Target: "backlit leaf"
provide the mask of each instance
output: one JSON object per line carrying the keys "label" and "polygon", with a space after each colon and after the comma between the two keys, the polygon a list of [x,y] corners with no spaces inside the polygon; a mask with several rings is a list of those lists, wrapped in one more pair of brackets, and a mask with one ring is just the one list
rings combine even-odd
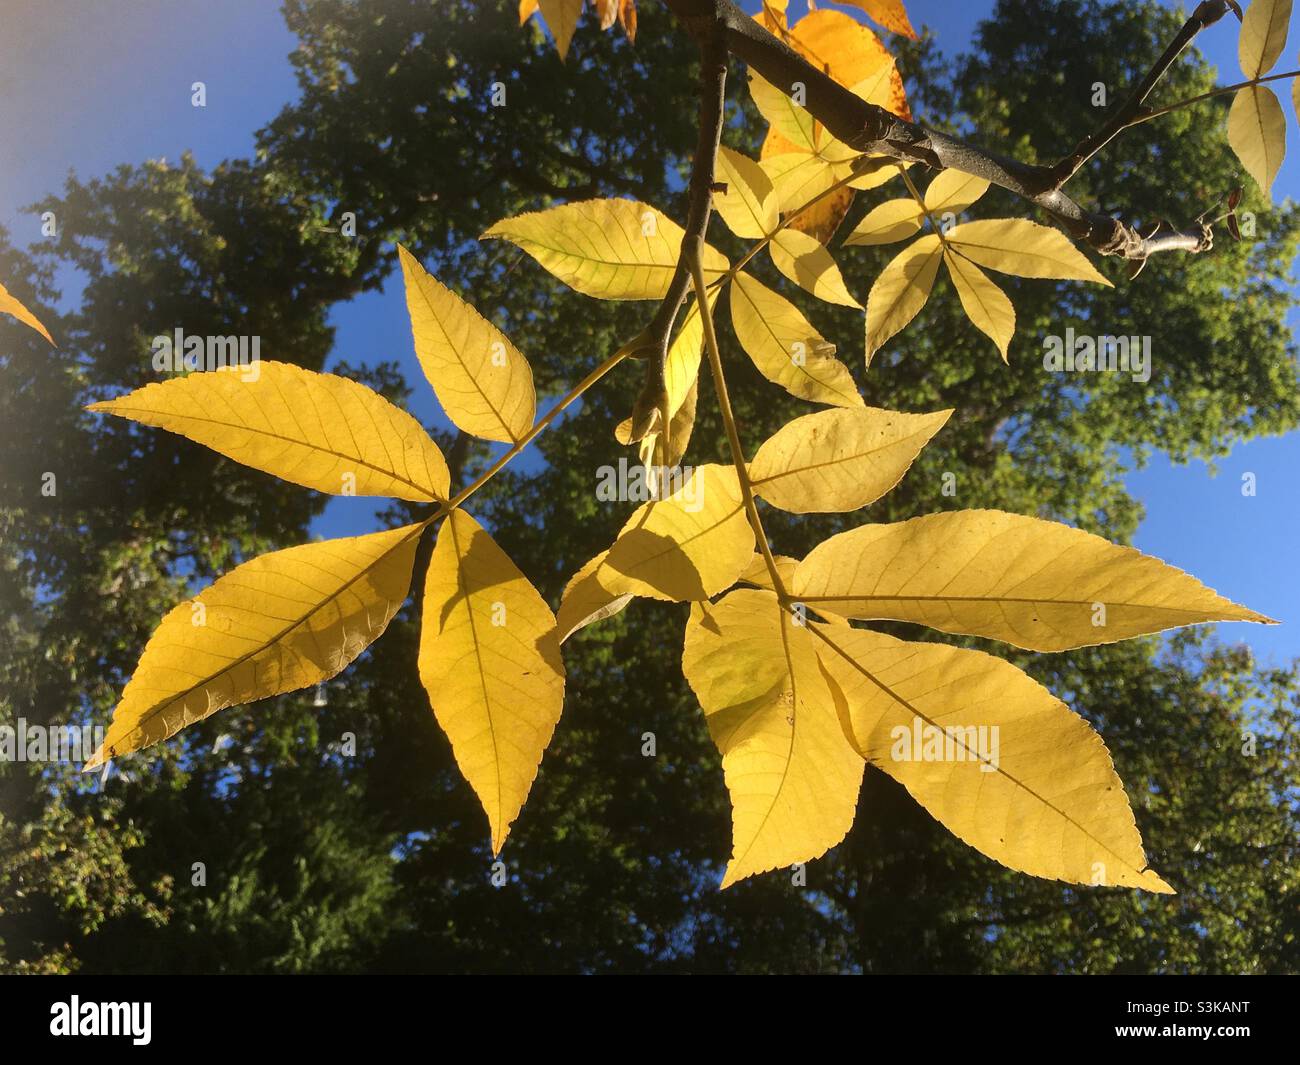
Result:
{"label": "backlit leaf", "polygon": [[426,576],[418,670],[437,720],[450,741],[457,764],[481,802],[489,820],[493,852],[497,854],[524,803],[562,710],[565,678],[552,611],[533,586],[483,528],[463,510],[453,510],[440,529]]}
{"label": "backlit leaf", "polygon": [[53,345],[54,341],[46,328],[34,314],[2,285],[0,285],[0,313],[7,313],[42,335],[47,341]]}
{"label": "backlit leaf", "polygon": [[820,600],[837,613],[856,618],[910,621],[944,631],[992,638],[1031,650],[1054,651],[1113,642],[1175,627],[1213,621],[1270,621],[1265,617],[1224,599],[1187,574],[1159,560],[1063,524],[991,510],[968,510],[933,514],[894,524],[868,525],[831,537],[808,554],[797,569],[792,594],[815,608]]}
{"label": "backlit leaf", "polygon": [[792,229],[783,229],[777,233],[769,245],[770,254],[774,264],[781,273],[820,299],[830,303],[860,309],[860,305],[848,291],[838,267],[825,247],[811,235]]}
{"label": "backlit leaf", "polygon": [[489,440],[516,443],[532,428],[536,406],[536,395],[529,363],[504,334],[430,274],[405,248],[398,246],[416,355],[450,421],[465,432]]}
{"label": "backlit leaf", "polygon": [[977,328],[994,340],[1004,361],[1008,361],[1008,347],[1015,330],[1015,313],[1012,303],[1002,290],[981,270],[962,255],[950,250],[945,252],[944,259],[966,315]]}
{"label": "backlit leaf", "polygon": [[1283,110],[1274,92],[1267,86],[1246,86],[1235,94],[1228,116],[1228,142],[1246,170],[1255,179],[1264,195],[1271,195],[1271,187],[1280,169],[1285,152],[1286,122]]}
{"label": "backlit leaf", "polygon": [[737,236],[751,238],[762,238],[775,228],[779,220],[778,201],[772,182],[758,163],[746,156],[723,146],[718,151],[718,179],[728,185],[727,193],[713,193],[713,203],[719,214]]}
{"label": "backlit leaf", "polygon": [[991,219],[973,221],[955,226],[946,233],[946,240],[977,265],[1021,277],[1068,279],[1090,281],[1111,287],[1111,283],[1101,275],[1067,237],[1058,230],[1023,219]]}
{"label": "backlit leaf", "polygon": [[990,186],[990,181],[953,169],[941,171],[931,182],[924,195],[925,206],[928,211],[935,214],[948,212],[959,214],[981,198]]}
{"label": "backlit leaf", "polygon": [[260,361],[245,366],[190,374],[147,385],[122,397],[91,404],[89,410],[111,414],[180,434],[243,464],[315,490],[339,495],[384,496],[426,502],[449,497],[449,472],[441,452],[419,423],[410,415],[370,389],[347,378],[310,371],[288,363]]}
{"label": "backlit leaf", "polygon": [[834,356],[834,346],[825,341],[794,304],[742,271],[734,278],[729,295],[733,328],[741,345],[764,377],[800,398],[841,407],[861,407],[863,403],[847,367]]}
{"label": "backlit leaf", "polygon": [[1239,38],[1239,61],[1246,79],[1254,79],[1266,73],[1273,67],[1285,46],[1292,9],[1292,0],[1252,0],[1244,13]]}
{"label": "backlit leaf", "polygon": [[1162,894],[1173,891],[1148,865],[1130,805],[1103,741],[1085,720],[1011,663],[977,651],[930,643],[907,642],[862,629],[816,626],[817,650],[845,700],[847,730],[852,743],[866,759],[899,781],[919,803],[959,838],[1005,866],[1037,876],[1081,884],[1137,887]]}
{"label": "backlit leaf", "polygon": [[941,238],[932,233],[920,237],[895,257],[878,276],[869,293],[866,318],[866,360],[869,365],[874,354],[893,336],[903,329],[923,307],[933,286],[942,254]]}
{"label": "backlit leaf", "polygon": [[926,215],[914,199],[900,199],[887,200],[872,209],[843,241],[844,245],[877,245],[890,243],[907,238],[919,232]]}
{"label": "backlit leaf", "polygon": [[853,821],[864,763],[845,738],[832,691],[820,667],[812,634],[780,606],[774,593],[740,588],[716,604],[694,603],[686,630],[682,669],[704,712],[711,735],[722,756],[724,775],[732,803],[733,851],[722,882],[724,888],[745,877],[817,858],[843,839]]}
{"label": "backlit leaf", "polygon": [[[598,199],[563,205],[543,211],[524,214],[496,223],[483,236],[505,238],[523,249],[555,276],[576,290],[590,296],[607,299],[660,299],[666,294],[678,259],[684,230],[653,207],[628,199]],[[728,271],[727,259],[706,244],[703,267],[710,280]]]}
{"label": "backlit leaf", "polygon": [[337,675],[382,633],[407,596],[421,523],[359,537],[321,541],[265,554],[241,565],[168,613],[150,639],[118,705],[103,744],[83,768],[90,771],[109,759],[155,744],[222,709],[311,686]]}
{"label": "backlit leaf", "polygon": [[894,488],[914,459],[952,414],[950,410],[929,414],[908,414],[868,407],[854,410],[826,410],[791,420],[762,444],[748,468],[755,493],[773,505],[794,513],[853,511],[872,502]]}
{"label": "backlit leaf", "polygon": [[561,60],[565,59],[581,13],[583,0],[538,0],[542,15],[553,36]]}

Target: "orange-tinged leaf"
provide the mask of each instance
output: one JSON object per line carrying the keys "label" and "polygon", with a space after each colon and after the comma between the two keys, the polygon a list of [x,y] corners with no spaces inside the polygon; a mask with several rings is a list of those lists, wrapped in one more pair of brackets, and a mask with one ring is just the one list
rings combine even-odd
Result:
{"label": "orange-tinged leaf", "polygon": [[840,1],[860,8],[874,21],[890,31],[915,39],[917,34],[911,25],[902,0],[842,0]]}
{"label": "orange-tinged leaf", "polygon": [[115,711],[103,745],[83,768],[90,771],[109,759],[155,744],[220,710],[317,684],[338,674],[382,633],[407,596],[417,541],[425,522],[365,536],[316,542],[263,555],[241,565],[171,611],[151,637]]}
{"label": "orange-tinged leaf", "polygon": [[757,873],[815,859],[842,840],[853,821],[865,764],[845,739],[833,693],[819,664],[812,634],[780,606],[773,592],[740,588],[716,604],[694,603],[687,627],[682,662],[683,671],[704,712],[711,735],[722,756],[724,775],[732,803],[733,851],[721,887]]}
{"label": "orange-tinged leaf", "polygon": [[337,495],[386,496],[420,502],[448,499],[450,489],[448,467],[435,442],[412,416],[365,386],[348,379],[273,361],[259,361],[248,366],[194,373],[150,384],[116,399],[94,403],[87,408],[175,432],[243,464],[306,487]]}
{"label": "orange-tinged leaf", "polygon": [[518,10],[519,23],[521,26],[534,14],[539,10],[538,0],[520,0]]}
{"label": "orange-tinged leaf", "polygon": [[499,851],[526,798],[562,711],[565,676],[552,612],[537,591],[489,535],[469,514],[457,508],[448,516],[439,533],[426,576],[418,669],[437,721],[447,735],[460,770],[475,791],[488,817],[494,854]]}
{"label": "orange-tinged leaf", "polygon": [[582,10],[583,0],[538,0],[542,16],[553,36],[560,59],[565,60]]}
{"label": "orange-tinged leaf", "polygon": [[982,652],[932,643],[907,642],[879,633],[844,627],[816,626],[814,634],[820,658],[843,698],[844,723],[851,742],[864,757],[903,784],[917,801],[959,838],[1005,866],[1037,876],[1089,885],[1117,885],[1167,894],[1173,890],[1149,867],[1130,806],[1102,739],[1087,722],[1014,665]]}
{"label": "orange-tinged leaf", "polygon": [[967,510],[927,515],[899,523],[864,526],[829,538],[807,555],[797,568],[792,594],[816,608],[819,602],[848,617],[916,622],[947,632],[981,636],[1036,651],[1058,651],[1113,642],[1176,627],[1213,621],[1271,621],[1220,596],[1189,575],[1153,557],[1059,523],[991,510]]}
{"label": "orange-tinged leaf", "polygon": [[[869,80],[884,66],[894,67],[894,58],[875,33],[846,13],[832,10],[817,10],[810,13],[790,27],[786,41],[812,63],[843,85],[851,89]],[[895,68],[890,76],[891,88],[889,101],[873,100],[901,117],[911,118],[900,76]]]}
{"label": "orange-tinged leaf", "polygon": [[7,313],[39,333],[53,346],[54,341],[46,328],[34,314],[2,285],[0,285],[0,313]]}

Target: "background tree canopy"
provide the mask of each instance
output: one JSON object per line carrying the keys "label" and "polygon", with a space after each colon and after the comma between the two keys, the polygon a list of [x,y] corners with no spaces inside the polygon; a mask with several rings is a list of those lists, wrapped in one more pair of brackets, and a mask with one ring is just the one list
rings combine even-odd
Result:
{"label": "background tree canopy", "polygon": [[[226,712],[119,766],[104,790],[69,766],[0,764],[0,969],[11,971],[438,971],[1271,972],[1298,968],[1297,670],[1264,668],[1204,630],[1049,656],[1011,656],[1102,729],[1156,865],[1175,876],[1178,896],[1064,886],[1007,871],[947,834],[888,777],[869,767],[853,832],[796,885],[775,873],[717,892],[730,829],[719,759],[679,667],[685,607],[639,602],[565,645],[570,685],[562,722],[503,856],[509,882],[494,887],[483,813],[459,773],[417,678],[414,606],[317,702],[309,691]],[[579,33],[562,68],[535,21],[520,30],[513,1],[289,0],[300,98],[260,132],[256,156],[214,168],[148,163],[68,185],[37,206],[62,218],[59,235],[23,253],[0,234],[0,273],[61,338],[58,353],[8,318],[0,323],[1,719],[104,721],[156,620],[191,588],[257,552],[301,541],[325,501],[172,436],[86,415],[83,404],[149,382],[153,324],[183,322],[189,333],[258,333],[264,355],[319,370],[333,354],[330,306],[384,283],[400,240],[528,351],[540,391],[554,395],[644,326],[645,306],[583,301],[509,246],[476,240],[498,218],[598,195],[637,197],[681,219],[696,110],[696,51],[660,4],[644,3],[635,47],[618,34]],[[1122,484],[1124,453],[1160,448],[1177,458],[1222,455],[1234,442],[1295,428],[1300,412],[1286,282],[1300,237],[1300,211],[1276,206],[1257,240],[1152,260],[1138,282],[1112,288],[1011,280],[1020,340],[1065,332],[1147,332],[1130,323],[1158,323],[1165,350],[1147,388],[1043,372],[1033,349],[1000,364],[951,296],[931,299],[907,335],[906,356],[882,360],[865,382],[867,402],[904,410],[958,410],[899,487],[870,509],[871,521],[894,521],[939,509],[990,507],[1057,518],[1124,542],[1142,515]],[[894,39],[914,113],[1018,156],[1048,158],[1090,125],[1087,85],[1123,85],[1161,51],[1182,20],[1159,4],[1002,0],[965,57],[946,61],[931,42]],[[627,453],[611,437],[640,388],[640,372],[626,366],[537,444],[541,461],[505,471],[479,494],[477,515],[553,604],[568,576],[611,541],[627,514],[595,499],[596,468]],[[1146,125],[1081,174],[1080,198],[1143,220],[1176,212],[1182,192],[1208,203],[1235,183],[1237,170],[1213,113],[1223,100]],[[807,409],[773,392],[743,358],[729,364],[736,414],[755,441]],[[768,530],[795,554],[842,527],[840,516],[772,513]],[[691,461],[727,461],[721,422],[702,396]],[[1214,73],[1194,53],[1169,73],[1170,100],[1211,88]],[[801,303],[823,334],[856,345],[861,315]],[[402,401],[408,389],[391,363],[343,371]],[[442,434],[438,441],[463,477],[483,468],[488,451]],[[840,257],[846,278],[878,273],[890,250],[852,247]],[[80,307],[58,316],[54,277],[72,267],[86,283]],[[40,474],[52,465],[70,471],[53,500],[40,495]],[[725,143],[756,154],[747,127],[729,126]],[[744,248],[718,226],[709,238],[733,258]],[[355,240],[337,234],[343,211],[359,213]],[[1015,215],[1020,207],[994,189],[989,209]],[[491,85],[501,80],[511,103],[491,108]],[[190,885],[194,861],[206,863],[207,886]],[[956,497],[940,495],[944,473],[956,475]],[[875,201],[860,195],[847,227]],[[752,107],[736,76],[733,105]]]}

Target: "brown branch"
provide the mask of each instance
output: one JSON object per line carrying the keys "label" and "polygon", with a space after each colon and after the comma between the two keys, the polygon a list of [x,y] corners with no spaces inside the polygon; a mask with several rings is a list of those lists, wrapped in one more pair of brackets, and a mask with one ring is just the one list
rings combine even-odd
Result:
{"label": "brown branch", "polygon": [[804,107],[835,137],[857,151],[940,170],[952,168],[984,178],[1046,212],[1072,236],[1101,254],[1139,260],[1163,251],[1201,252],[1212,246],[1206,227],[1146,237],[1130,226],[1110,216],[1086,210],[1057,187],[1055,168],[1025,163],[906,120],[860,98],[813,65],[746,14],[731,0],[665,0],[668,6],[698,38],[719,33],[727,51],[743,61],[766,80],[790,94],[797,83],[804,86]]}

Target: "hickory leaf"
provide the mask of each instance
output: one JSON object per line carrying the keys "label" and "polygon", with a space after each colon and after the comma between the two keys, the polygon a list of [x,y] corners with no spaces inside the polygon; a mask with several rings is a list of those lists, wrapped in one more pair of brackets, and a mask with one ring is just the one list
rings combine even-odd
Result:
{"label": "hickory leaf", "polygon": [[516,443],[531,429],[536,411],[536,397],[530,365],[507,337],[469,305],[431,276],[405,248],[398,246],[415,349],[422,368],[452,423],[467,433],[489,440]]}
{"label": "hickory leaf", "polygon": [[[568,204],[504,220],[489,228],[482,236],[505,238],[520,247],[560,280],[581,293],[598,298],[622,300],[658,299],[665,296],[677,263],[683,234],[681,227],[652,207],[627,199],[597,199]],[[704,269],[712,278],[725,273],[730,267],[725,257],[706,245]]]}
{"label": "hickory leaf", "polygon": [[36,316],[0,283],[0,313],[7,313],[34,330],[44,337],[53,346],[54,341],[46,328]]}
{"label": "hickory leaf", "polygon": [[248,366],[194,373],[147,385],[129,394],[90,405],[88,409],[159,427],[189,438],[236,461],[306,487],[336,495],[387,496],[421,502],[447,499],[450,490],[448,466],[436,444],[413,417],[364,385],[336,375],[318,373],[285,363],[261,360]]}
{"label": "hickory leaf", "polygon": [[789,614],[770,591],[743,589],[731,592],[717,604],[695,603],[688,621],[682,659],[683,672],[704,711],[710,734],[722,757],[724,777],[732,799],[733,851],[722,881],[724,888],[747,876],[817,858],[844,837],[852,823],[865,764],[846,740],[838,715],[836,698],[820,665],[812,634]]}
{"label": "hickory leaf", "polygon": [[814,607],[822,604],[848,618],[906,620],[944,631],[991,638],[1035,651],[1054,651],[1113,642],[1174,627],[1213,621],[1272,621],[1266,617],[1224,599],[1187,574],[1159,560],[1078,529],[1045,520],[990,510],[970,510],[933,514],[893,524],[867,525],[830,537],[807,555],[796,570],[792,595]]}
{"label": "hickory leaf", "polygon": [[981,652],[939,644],[908,642],[867,630],[814,624],[820,658],[843,698],[842,714],[849,739],[862,756],[904,785],[912,796],[955,835],[999,863],[1031,875],[1081,884],[1135,887],[1163,894],[1173,890],[1148,866],[1132,812],[1103,741],[1085,720],[1011,663]]}
{"label": "hickory leaf", "polygon": [[780,509],[796,513],[851,511],[872,503],[895,486],[924,446],[952,415],[951,409],[933,414],[915,415],[866,407],[859,409],[822,411],[792,420],[761,445],[748,470],[756,494]]}
{"label": "hickory leaf", "polygon": [[498,853],[526,798],[562,711],[565,676],[552,612],[544,600],[492,538],[468,513],[455,509],[441,527],[425,578],[419,672],[438,722],[450,740],[458,766],[482,804],[489,820],[493,853]]}
{"label": "hickory leaf", "polygon": [[312,543],[263,555],[241,565],[168,613],[151,637],[113,715],[104,743],[83,768],[93,770],[105,761],[167,739],[181,729],[225,708],[317,684],[338,674],[382,633],[407,596],[418,536],[426,526],[422,523],[367,535]]}

